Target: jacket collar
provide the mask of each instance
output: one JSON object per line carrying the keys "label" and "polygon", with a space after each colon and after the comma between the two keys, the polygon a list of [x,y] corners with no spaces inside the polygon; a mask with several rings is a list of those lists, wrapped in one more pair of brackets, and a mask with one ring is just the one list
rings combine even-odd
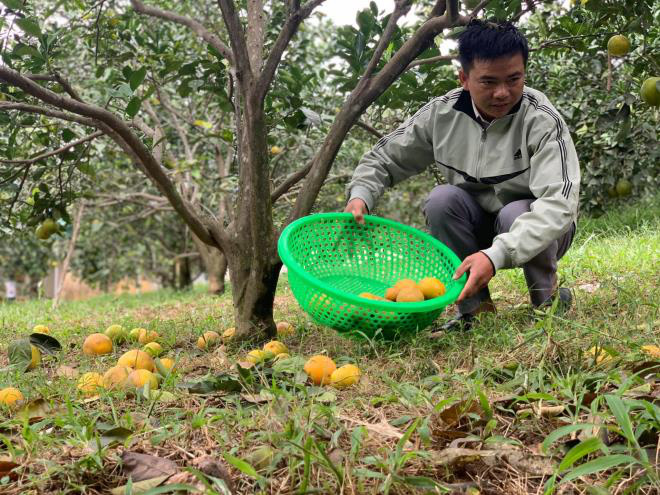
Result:
{"label": "jacket collar", "polygon": [[[475,114],[473,107],[471,95],[467,90],[463,89],[461,93],[453,107],[455,109],[466,114],[478,123],[480,123],[480,119]],[[517,113],[521,106],[522,102],[522,96],[519,101],[514,105],[507,115],[511,115]]]}

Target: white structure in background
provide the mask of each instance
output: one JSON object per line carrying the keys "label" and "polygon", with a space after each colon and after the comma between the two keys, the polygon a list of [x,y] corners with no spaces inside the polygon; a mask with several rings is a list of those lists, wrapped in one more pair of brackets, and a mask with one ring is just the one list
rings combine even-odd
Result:
{"label": "white structure in background", "polygon": [[5,299],[8,301],[14,301],[17,296],[17,288],[15,280],[6,279],[4,282],[5,290]]}

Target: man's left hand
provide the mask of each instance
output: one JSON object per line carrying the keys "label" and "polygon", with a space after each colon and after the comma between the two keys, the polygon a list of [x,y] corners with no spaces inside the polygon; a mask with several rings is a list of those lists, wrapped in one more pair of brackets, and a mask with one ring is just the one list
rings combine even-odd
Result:
{"label": "man's left hand", "polygon": [[487,286],[490,280],[494,275],[492,263],[488,257],[483,252],[478,252],[466,257],[453,275],[454,280],[460,278],[468,269],[470,272],[467,282],[458,298],[457,302],[460,302],[469,297],[475,294],[481,289]]}

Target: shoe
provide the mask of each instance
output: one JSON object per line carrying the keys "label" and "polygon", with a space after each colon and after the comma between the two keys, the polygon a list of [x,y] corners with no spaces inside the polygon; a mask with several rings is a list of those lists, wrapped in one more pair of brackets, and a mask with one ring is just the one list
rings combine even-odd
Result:
{"label": "shoe", "polygon": [[552,307],[555,300],[558,296],[559,300],[557,306],[557,313],[562,314],[566,313],[571,307],[573,298],[570,289],[564,287],[560,287],[556,293],[551,296],[545,301],[538,306],[537,309],[542,309]]}
{"label": "shoe", "polygon": [[431,333],[431,337],[435,337],[443,335],[446,333],[461,331],[469,331],[472,327],[475,319],[475,315],[469,314],[459,314],[438,327]]}

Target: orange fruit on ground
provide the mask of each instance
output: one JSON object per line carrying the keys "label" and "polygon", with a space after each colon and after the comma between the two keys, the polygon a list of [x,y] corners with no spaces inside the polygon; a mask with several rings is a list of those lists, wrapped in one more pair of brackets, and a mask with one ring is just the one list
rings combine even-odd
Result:
{"label": "orange fruit on ground", "polygon": [[117,389],[124,388],[126,384],[128,376],[133,370],[130,368],[123,366],[117,365],[108,369],[103,376],[103,383],[106,388],[111,389]]}
{"label": "orange fruit on ground", "polygon": [[285,321],[281,321],[276,324],[277,330],[277,334],[280,336],[286,336],[293,335],[295,331],[294,327],[289,322]]}
{"label": "orange fruit on ground", "polygon": [[98,373],[94,372],[88,372],[81,376],[78,382],[77,389],[85,395],[90,396],[97,395],[100,390],[104,388],[104,383],[103,376]]}
{"label": "orange fruit on ground", "polygon": [[40,325],[41,324],[34,326],[34,328],[32,330],[33,333],[39,333],[46,334],[50,334],[50,331],[48,327],[44,325]]}
{"label": "orange fruit on ground", "polygon": [[384,298],[391,301],[396,301],[396,298],[400,290],[400,288],[396,287],[391,287],[386,290]]}
{"label": "orange fruit on ground", "polygon": [[410,279],[402,279],[395,284],[394,287],[399,289],[410,288],[417,288],[417,284],[414,280]]}
{"label": "orange fruit on ground", "polygon": [[12,387],[8,387],[0,390],[0,403],[4,404],[7,406],[13,406],[16,402],[24,400],[24,396],[19,389]]}
{"label": "orange fruit on ground", "polygon": [[138,341],[141,332],[146,332],[146,329],[138,327],[139,328],[133,328],[129,333],[129,338],[135,341]]}
{"label": "orange fruit on ground", "polygon": [[37,347],[31,344],[31,360],[30,364],[27,369],[27,370],[31,370],[36,368],[41,362],[41,353]]}
{"label": "orange fruit on ground", "polygon": [[197,347],[202,350],[208,349],[208,348],[212,347],[218,343],[221,338],[217,332],[213,331],[208,331],[198,338],[197,343]]}
{"label": "orange fruit on ground", "polygon": [[222,334],[222,340],[225,342],[229,341],[233,339],[236,333],[236,328],[234,327],[228,327]]}
{"label": "orange fruit on ground", "polygon": [[274,341],[269,342],[263,346],[263,350],[271,353],[275,356],[280,355],[278,354],[288,353],[288,349],[285,344],[276,340],[272,340]]}
{"label": "orange fruit on ground", "polygon": [[396,302],[417,302],[424,301],[424,295],[419,288],[415,287],[416,288],[404,288],[400,290],[397,296]]}
{"label": "orange fruit on ground", "polygon": [[158,380],[156,376],[150,371],[143,369],[138,369],[131,372],[128,376],[127,384],[134,387],[139,388],[143,387],[148,382],[151,390],[158,389]]}
{"label": "orange fruit on ground", "polygon": [[257,364],[262,362],[275,356],[272,352],[260,349],[256,349],[249,352],[246,357],[247,361]]}
{"label": "orange fruit on ground", "polygon": [[135,370],[142,369],[150,371],[154,370],[154,365],[152,357],[147,353],[140,350],[134,349],[126,352],[118,359],[117,365],[131,368]]}
{"label": "orange fruit on ground", "polygon": [[146,329],[140,329],[138,336],[138,342],[143,345],[148,343],[155,342],[159,337],[158,332],[154,331],[150,331]]}
{"label": "orange fruit on ground", "polygon": [[304,370],[315,385],[320,385],[330,383],[330,378],[332,374],[336,369],[336,364],[332,359],[324,355],[315,355],[306,362],[304,366]]}
{"label": "orange fruit on ground", "polygon": [[163,366],[169,371],[172,371],[176,362],[173,359],[169,358],[161,358],[160,361]]}
{"label": "orange fruit on ground", "polygon": [[358,367],[352,364],[347,364],[336,369],[330,376],[330,384],[336,388],[341,389],[347,388],[357,383],[360,378],[360,371]]}
{"label": "orange fruit on ground", "polygon": [[105,331],[104,334],[109,337],[112,341],[117,342],[121,342],[127,338],[127,334],[121,325],[113,324],[108,327]]}
{"label": "orange fruit on ground", "polygon": [[430,299],[444,295],[446,291],[444,284],[438,279],[434,277],[428,277],[423,279],[418,283],[418,287],[423,294],[425,299]]}
{"label": "orange fruit on ground", "polygon": [[143,351],[147,353],[152,357],[156,357],[162,354],[163,350],[162,346],[156,342],[149,342],[143,347]]}
{"label": "orange fruit on ground", "polygon": [[277,354],[274,358],[273,362],[278,362],[291,357],[290,354],[286,353],[280,353],[282,354]]}
{"label": "orange fruit on ground", "polygon": [[84,354],[92,356],[108,354],[111,353],[113,348],[112,341],[109,337],[101,333],[95,333],[88,336],[83,343],[83,350]]}

